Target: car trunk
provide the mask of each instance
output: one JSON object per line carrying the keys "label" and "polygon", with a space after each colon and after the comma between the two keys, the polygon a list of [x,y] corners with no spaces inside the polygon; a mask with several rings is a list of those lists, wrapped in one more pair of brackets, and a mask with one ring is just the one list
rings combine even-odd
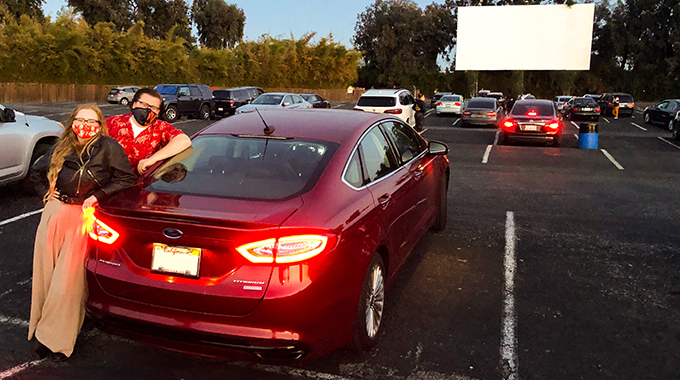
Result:
{"label": "car trunk", "polygon": [[[266,202],[155,193],[135,188],[127,191],[99,208],[96,217],[121,235],[112,245],[96,242],[96,256],[95,277],[104,291],[114,296],[141,303],[190,311],[229,315],[245,315],[255,308],[264,295],[269,282],[272,266],[267,264],[253,264],[235,251],[238,246],[272,237],[282,222],[303,204],[298,196],[283,202]],[[175,261],[175,254],[183,258]]]}

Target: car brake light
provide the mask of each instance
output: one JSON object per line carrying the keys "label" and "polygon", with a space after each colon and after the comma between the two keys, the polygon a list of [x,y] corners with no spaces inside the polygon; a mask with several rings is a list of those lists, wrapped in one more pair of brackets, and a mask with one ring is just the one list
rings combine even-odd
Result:
{"label": "car brake light", "polygon": [[503,129],[510,130],[514,130],[516,126],[516,124],[514,120],[512,119],[506,119],[502,124]]}
{"label": "car brake light", "polygon": [[559,127],[559,121],[557,120],[553,120],[548,122],[547,121],[546,126],[549,128],[554,129],[558,129]]}
{"label": "car brake light", "polygon": [[269,239],[243,245],[235,249],[249,261],[255,263],[291,263],[306,260],[315,256],[322,252],[327,247],[328,237],[320,235],[301,235],[295,236],[284,237],[277,239]]}
{"label": "car brake light", "polygon": [[533,110],[531,110],[526,113],[527,116],[534,117],[538,115],[537,111]]}
{"label": "car brake light", "polygon": [[464,111],[463,114],[465,115],[469,115],[472,113],[469,111]]}
{"label": "car brake light", "polygon": [[441,106],[444,104],[442,102],[438,102],[437,105],[437,106]]}
{"label": "car brake light", "polygon": [[460,106],[461,104],[459,102],[455,102],[454,105],[456,106]]}
{"label": "car brake light", "polygon": [[497,116],[497,113],[492,111],[493,112],[487,112],[487,116],[489,117],[493,117]]}
{"label": "car brake light", "polygon": [[89,214],[91,214],[87,223],[87,231],[89,235],[93,240],[108,244],[111,244],[115,242],[120,234],[93,215],[94,208]]}
{"label": "car brake light", "polygon": [[630,103],[629,107],[630,106],[632,108],[636,107],[635,106],[635,103]]}
{"label": "car brake light", "polygon": [[400,114],[402,113],[402,109],[387,109],[389,110],[385,110],[384,113],[389,114]]}
{"label": "car brake light", "polygon": [[[578,112],[578,108],[574,107],[573,110],[573,112]],[[599,108],[598,111],[599,113]]]}
{"label": "car brake light", "polygon": [[598,106],[598,108],[596,108],[596,112],[599,113],[601,112],[601,110]]}
{"label": "car brake light", "polygon": [[232,100],[229,101],[231,107],[232,106],[234,105],[234,101]]}

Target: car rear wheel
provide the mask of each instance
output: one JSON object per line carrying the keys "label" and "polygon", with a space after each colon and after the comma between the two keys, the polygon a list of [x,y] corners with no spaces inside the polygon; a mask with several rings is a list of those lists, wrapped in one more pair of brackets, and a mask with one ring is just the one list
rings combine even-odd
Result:
{"label": "car rear wheel", "polygon": [[447,218],[447,205],[448,183],[448,179],[449,178],[445,177],[442,179],[439,199],[437,212],[435,221],[431,229],[438,232],[444,230],[446,226]]}
{"label": "car rear wheel", "polygon": [[649,114],[646,111],[643,115],[644,122],[648,124],[652,123],[651,122]]}
{"label": "car rear wheel", "polygon": [[200,110],[199,115],[202,120],[208,120],[210,117],[210,107],[207,105],[203,105]]}
{"label": "car rear wheel", "polygon": [[677,141],[679,141],[680,139],[680,126],[675,123],[673,124],[676,124],[672,131],[672,138]]}
{"label": "car rear wheel", "polygon": [[383,260],[380,254],[376,253],[371,260],[363,284],[358,306],[353,339],[351,343],[351,347],[358,352],[365,352],[376,344],[378,340],[378,335],[383,316],[385,297],[385,268]]}
{"label": "car rear wheel", "polygon": [[172,106],[168,106],[165,112],[165,120],[169,122],[173,122],[179,119],[179,116],[177,108],[175,106],[171,105]]}
{"label": "car rear wheel", "polygon": [[673,119],[669,120],[666,126],[667,130],[672,132],[674,129],[673,124],[673,120],[671,120]]}
{"label": "car rear wheel", "polygon": [[120,101],[120,104],[126,106],[130,103],[129,102],[128,99],[124,98],[123,97]]}
{"label": "car rear wheel", "polygon": [[26,177],[22,180],[19,184],[20,189],[24,192],[33,195],[38,195],[42,196],[47,192],[48,188],[45,184],[35,183],[31,181],[31,178],[33,171],[32,167],[42,156],[49,152],[52,145],[47,143],[41,143],[36,145],[32,154],[31,159]]}

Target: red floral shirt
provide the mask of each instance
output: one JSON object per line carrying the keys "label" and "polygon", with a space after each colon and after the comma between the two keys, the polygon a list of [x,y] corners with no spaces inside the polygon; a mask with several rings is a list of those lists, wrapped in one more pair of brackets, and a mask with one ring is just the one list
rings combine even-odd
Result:
{"label": "red floral shirt", "polygon": [[133,114],[129,113],[128,114],[112,116],[106,119],[107,126],[109,130],[109,135],[118,141],[127,155],[132,167],[137,174],[137,165],[142,159],[146,159],[165,146],[173,138],[183,133],[182,131],[177,129],[167,122],[157,119],[150,125],[146,128],[135,138],[130,119]]}

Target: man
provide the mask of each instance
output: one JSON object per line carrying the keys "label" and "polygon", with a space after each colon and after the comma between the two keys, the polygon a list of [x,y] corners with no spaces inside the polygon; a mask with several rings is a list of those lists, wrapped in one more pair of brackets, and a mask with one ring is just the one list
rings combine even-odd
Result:
{"label": "man", "polygon": [[136,92],[130,104],[131,113],[121,115],[111,116],[106,120],[110,136],[118,141],[127,155],[131,165],[136,174],[142,174],[155,163],[179,153],[191,146],[191,141],[188,136],[168,123],[158,118],[163,108],[163,98],[157,90],[150,88],[142,88]]}
{"label": "man", "polygon": [[423,126],[425,115],[425,96],[421,93],[420,93],[413,108],[416,112],[415,113],[415,119],[416,123],[415,127],[416,131],[421,132],[423,131]]}
{"label": "man", "polygon": [[614,117],[614,119],[618,119],[620,101],[618,96],[615,96],[612,102],[613,110],[612,108],[612,113]]}

